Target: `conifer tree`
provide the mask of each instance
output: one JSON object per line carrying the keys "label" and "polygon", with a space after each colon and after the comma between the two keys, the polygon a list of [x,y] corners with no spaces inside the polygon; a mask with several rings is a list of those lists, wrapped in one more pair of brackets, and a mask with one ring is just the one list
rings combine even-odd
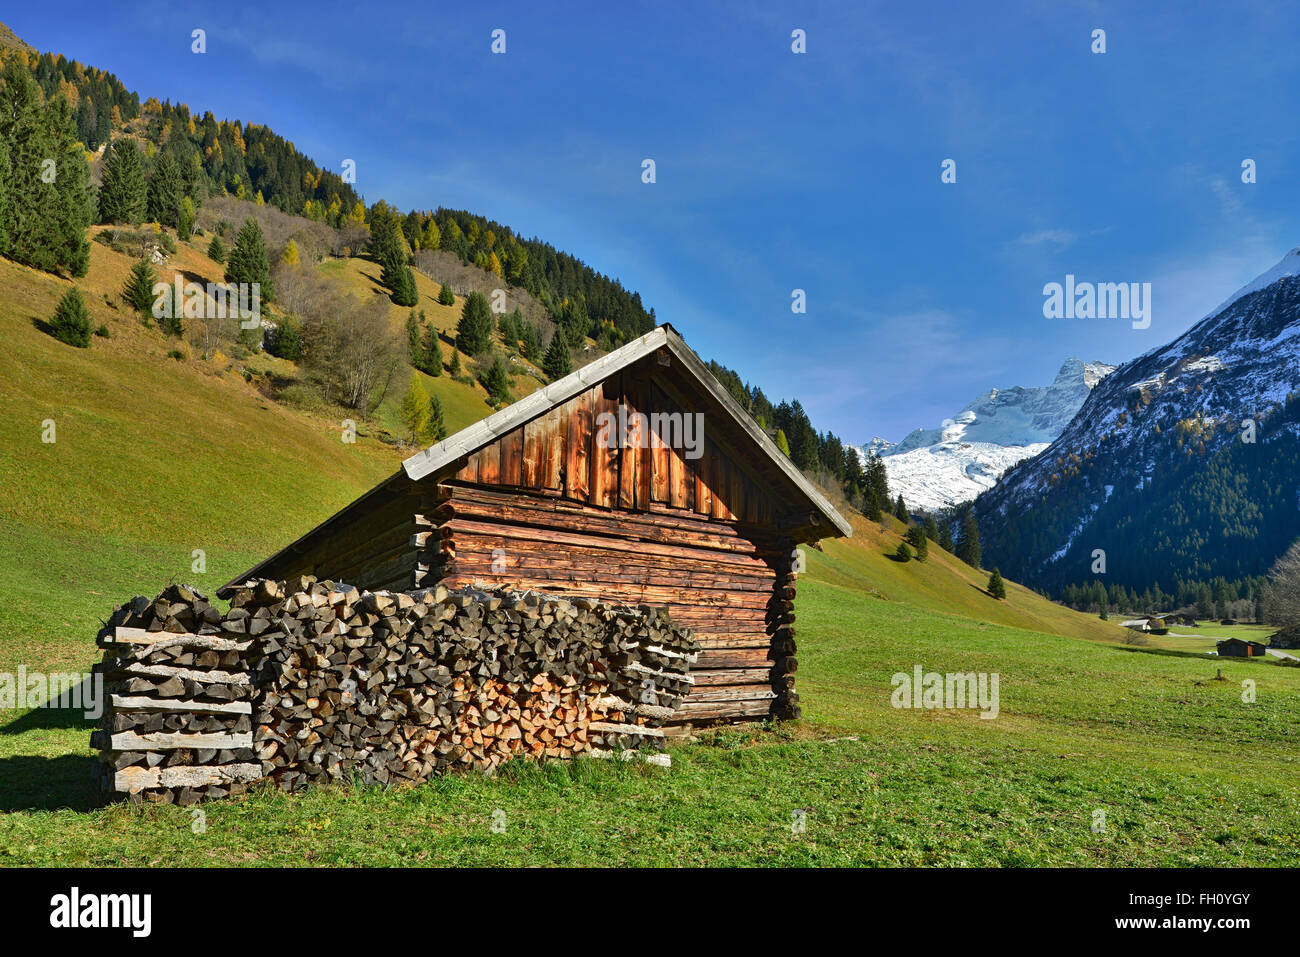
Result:
{"label": "conifer tree", "polygon": [[214,235],[208,247],[207,252],[208,257],[219,264],[223,264],[225,260],[226,254],[225,248],[219,236]]}
{"label": "conifer tree", "polygon": [[178,238],[187,242],[191,237],[196,217],[196,213],[191,198],[187,195],[182,199],[177,230]]}
{"label": "conifer tree", "polygon": [[987,589],[990,595],[996,599],[1000,600],[1005,599],[1006,595],[1005,585],[1001,576],[999,569],[995,567],[989,577]]}
{"label": "conifer tree", "polygon": [[433,395],[430,399],[427,434],[430,439],[435,442],[441,441],[447,437],[448,432],[445,422],[443,406],[438,396]]}
{"label": "conifer tree", "polygon": [[939,537],[939,532],[937,524],[933,516],[927,514],[924,518],[923,524],[925,535],[929,540],[937,542]]}
{"label": "conifer tree", "polygon": [[483,383],[491,398],[499,402],[506,402],[510,400],[509,383],[508,375],[499,355],[494,357],[493,362],[483,378]]}
{"label": "conifer tree", "polygon": [[139,224],[145,216],[147,203],[147,189],[139,147],[133,139],[123,136],[114,141],[105,158],[99,198],[99,223],[128,223],[134,226]]}
{"label": "conifer tree", "polygon": [[130,275],[123,289],[122,296],[124,302],[139,313],[145,316],[151,315],[154,302],[153,288],[157,280],[151,263],[146,259],[140,259],[132,267]]}
{"label": "conifer tree", "polygon": [[420,440],[427,432],[430,416],[430,406],[429,397],[422,384],[418,373],[413,372],[407,392],[400,409],[403,424],[412,444]]}
{"label": "conifer tree", "polygon": [[894,509],[894,517],[905,523],[910,520],[908,510],[905,504],[903,497],[900,492],[897,498]]}
{"label": "conifer tree", "polygon": [[300,264],[300,255],[294,239],[290,239],[282,253],[281,260],[285,265],[295,266]]}
{"label": "conifer tree", "polygon": [[411,310],[406,321],[406,328],[408,343],[409,358],[412,366],[417,369],[421,369],[424,362],[424,352],[423,339],[416,312]]}
{"label": "conifer tree", "polygon": [[913,556],[912,550],[906,541],[902,541],[899,545],[895,553],[896,559],[903,563],[910,561]]}
{"label": "conifer tree", "polygon": [[906,540],[914,550],[918,561],[925,561],[928,556],[928,540],[921,526],[913,524],[908,529],[906,536]]}
{"label": "conifer tree", "polygon": [[454,294],[447,283],[442,283],[438,298],[438,302],[443,305],[450,306],[455,304],[455,298]]}
{"label": "conifer tree", "polygon": [[261,301],[268,302],[273,299],[273,287],[270,276],[270,269],[264,235],[260,226],[255,219],[249,218],[239,232],[225,268],[224,278],[227,283],[259,283]]}
{"label": "conifer tree", "polygon": [[89,247],[84,231],[91,221],[88,187],[89,168],[76,133],[76,122],[63,95],[41,105],[40,90],[19,57],[10,58],[0,75],[0,255],[47,272],[62,272],[74,276],[84,276],[89,264]]}
{"label": "conifer tree", "polygon": [[982,560],[978,524],[973,509],[968,507],[963,514],[959,539],[957,543],[956,556],[961,560],[973,568],[979,568]]}
{"label": "conifer tree", "polygon": [[88,348],[91,338],[91,320],[83,298],[78,289],[74,286],[67,291],[60,301],[50,321],[51,330],[55,338],[62,342],[80,348]]}
{"label": "conifer tree", "polygon": [[940,531],[938,542],[941,548],[950,553],[955,553],[955,545],[948,524],[945,522]]}
{"label": "conifer tree", "polygon": [[158,156],[148,183],[146,209],[146,215],[149,220],[167,226],[175,227],[179,226],[181,207],[184,196],[184,189],[179,165],[169,151],[164,151]]}
{"label": "conifer tree", "polygon": [[449,365],[449,371],[452,377],[454,378],[460,375],[461,371],[460,352],[458,348],[453,347],[452,352],[452,356]]}
{"label": "conifer tree", "polygon": [[277,357],[292,361],[297,361],[302,357],[303,349],[303,343],[301,331],[293,321],[286,317],[280,321],[273,330],[269,330],[266,336],[266,351]]}
{"label": "conifer tree", "polygon": [[424,331],[423,352],[424,365],[421,370],[432,377],[440,377],[443,372],[443,357],[438,333],[432,324],[426,324]]}
{"label": "conifer tree", "polygon": [[541,334],[536,323],[528,322],[523,325],[522,336],[523,345],[522,350],[525,357],[536,364],[543,358],[543,350],[541,344]]}
{"label": "conifer tree", "polygon": [[475,356],[487,351],[491,341],[492,319],[487,299],[480,292],[474,291],[467,296],[462,307],[462,314],[457,327],[456,344],[458,349],[468,355]]}
{"label": "conifer tree", "polygon": [[788,441],[783,430],[778,428],[775,437],[775,443],[780,450],[788,457],[790,456],[790,449]]}
{"label": "conifer tree", "polygon": [[543,370],[550,380],[554,381],[572,372],[572,362],[563,327],[557,325],[542,363]]}

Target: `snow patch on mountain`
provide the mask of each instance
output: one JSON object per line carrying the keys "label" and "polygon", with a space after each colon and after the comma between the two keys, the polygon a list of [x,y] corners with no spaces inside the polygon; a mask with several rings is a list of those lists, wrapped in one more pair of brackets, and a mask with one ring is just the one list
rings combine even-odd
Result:
{"label": "snow patch on mountain", "polygon": [[891,491],[902,495],[910,508],[929,511],[940,510],[970,500],[992,486],[1009,467],[1044,450],[1070,422],[1093,388],[1114,370],[1114,366],[1072,358],[1065,361],[1051,386],[990,389],[937,427],[916,429],[896,445],[878,437],[858,449],[859,455],[880,455],[885,465]]}

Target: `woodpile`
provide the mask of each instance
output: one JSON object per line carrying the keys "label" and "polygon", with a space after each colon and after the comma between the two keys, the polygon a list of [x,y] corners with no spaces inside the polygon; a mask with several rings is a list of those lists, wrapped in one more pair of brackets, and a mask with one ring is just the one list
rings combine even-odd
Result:
{"label": "woodpile", "polygon": [[101,751],[98,771],[103,789],[158,802],[189,804],[203,797],[221,797],[242,792],[249,782],[262,776],[254,755],[252,730],[253,692],[247,666],[248,641],[224,635],[222,611],[196,590],[173,584],[152,601],[142,596],[117,609],[96,640],[106,653],[97,670],[104,674],[105,706],[99,729],[92,735],[91,746]]}
{"label": "woodpile", "polygon": [[493,769],[516,756],[540,759],[613,754],[657,741],[694,681],[690,673],[699,644],[660,608],[605,605],[590,598],[442,587],[414,592],[368,592],[304,576],[289,582],[255,580],[236,590],[224,614],[194,590],[174,585],[153,601],[140,597],[116,611],[101,635],[110,700],[92,746],[101,748],[104,785],[112,791],[179,803],[237,793],[253,780],[266,776],[286,791],[325,781],[415,782],[453,768]]}

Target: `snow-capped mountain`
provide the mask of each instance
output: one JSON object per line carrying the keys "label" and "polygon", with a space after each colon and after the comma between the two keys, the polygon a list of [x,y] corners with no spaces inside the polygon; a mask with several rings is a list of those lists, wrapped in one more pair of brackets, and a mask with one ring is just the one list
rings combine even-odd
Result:
{"label": "snow-capped mountain", "polygon": [[910,509],[933,511],[971,500],[994,484],[1009,467],[1042,451],[1069,423],[1093,388],[1115,368],[1103,363],[1068,358],[1053,381],[1049,386],[989,390],[935,429],[916,429],[896,445],[877,437],[858,449],[860,454],[880,454],[885,465],[891,493],[902,494]]}
{"label": "snow-capped mountain", "polygon": [[1177,339],[1119,367],[1092,390],[1071,422],[1040,456],[1011,470],[977,504],[986,557],[1025,582],[1061,583],[1087,580],[1096,550],[1106,551],[1112,577],[1118,562],[1131,567],[1130,581],[1171,570],[1188,578],[1259,575],[1300,531],[1300,394],[1300,247],[1237,292]]}

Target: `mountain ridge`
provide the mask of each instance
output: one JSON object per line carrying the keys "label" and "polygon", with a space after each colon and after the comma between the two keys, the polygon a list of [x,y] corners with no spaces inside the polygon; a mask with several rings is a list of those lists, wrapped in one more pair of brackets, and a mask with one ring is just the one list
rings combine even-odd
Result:
{"label": "mountain ridge", "polygon": [[992,388],[978,396],[954,416],[932,429],[917,428],[896,444],[877,437],[858,449],[859,456],[880,455],[885,465],[891,489],[902,494],[909,507],[936,512],[969,501],[988,488],[1010,467],[1043,451],[1072,419],[1094,387],[1116,368],[1105,363],[1067,357],[1050,385],[1032,387]]}
{"label": "mountain ridge", "polygon": [[[1175,576],[1258,576],[1300,531],[1300,491],[1291,465],[1300,446],[1300,276],[1300,248],[1292,250],[1178,337],[1122,365],[1090,394],[1072,421],[1037,459],[1014,467],[975,503],[988,556],[1033,584],[1053,586],[1090,579],[1095,550],[1106,553],[1108,573],[1133,586],[1152,582],[1153,555],[1167,555],[1166,588]],[[1131,547],[1135,537],[1144,542],[1141,550]]]}

